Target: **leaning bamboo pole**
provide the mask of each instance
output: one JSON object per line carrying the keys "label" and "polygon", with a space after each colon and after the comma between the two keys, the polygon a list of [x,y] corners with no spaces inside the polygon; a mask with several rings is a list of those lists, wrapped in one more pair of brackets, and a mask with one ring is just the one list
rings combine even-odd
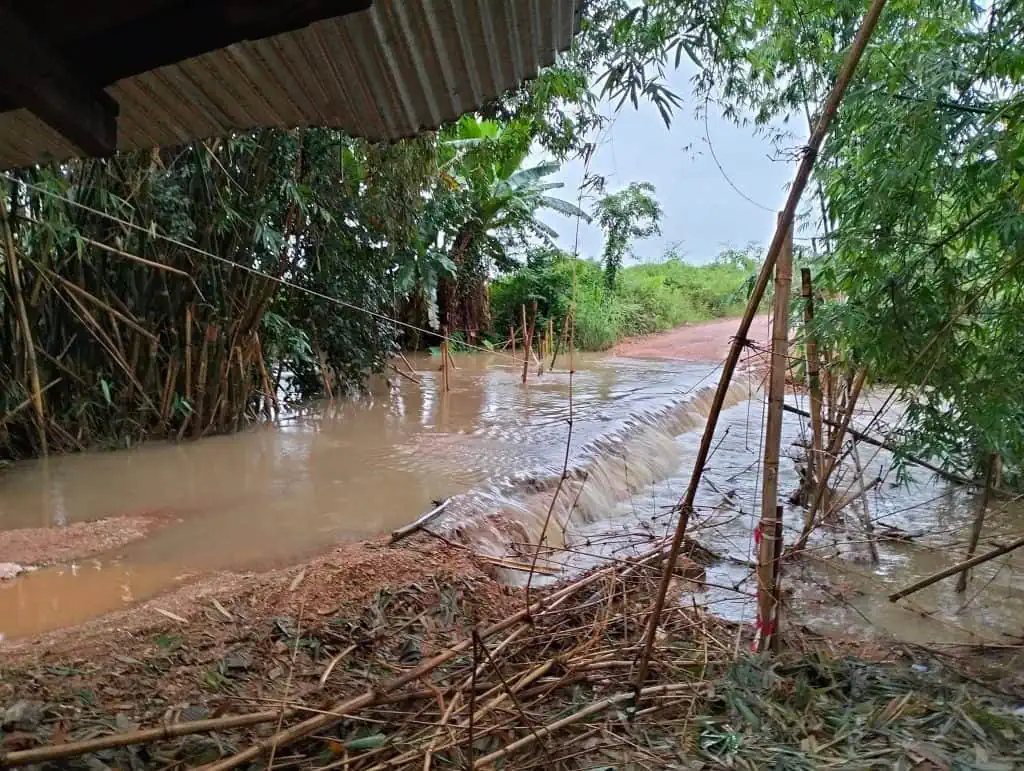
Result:
{"label": "leaning bamboo pole", "polygon": [[[973,522],[966,557],[968,561],[973,558],[979,542],[990,498],[999,456],[995,453],[991,453],[988,458],[985,483],[980,504]],[[970,573],[969,568],[960,573],[956,587],[956,592],[962,595],[966,590]]]}
{"label": "leaning bamboo pole", "polygon": [[729,385],[755,316],[795,215],[800,199],[809,179],[822,144],[885,5],[886,0],[871,0],[871,5],[862,22],[806,146],[778,225],[726,359],[710,410],[688,487],[678,507],[679,517],[668,556],[663,567],[661,583],[649,616],[644,645],[637,670],[636,691],[638,695],[647,674],[661,613],[685,534],[689,518]]}
{"label": "leaning bamboo pole", "polygon": [[36,354],[34,337],[23,294],[18,255],[15,246],[5,197],[0,194],[0,220],[2,224],[8,266],[19,324],[22,330],[22,336],[30,377],[32,400],[35,413],[41,454],[48,455],[47,427],[43,392]]}
{"label": "leaning bamboo pole", "polygon": [[1011,542],[968,560],[963,561],[924,578],[910,586],[889,595],[889,601],[894,602],[917,592],[945,578],[958,574],[1003,555],[1024,547],[1024,537],[1020,537]]}
{"label": "leaning bamboo pole", "polygon": [[777,260],[775,282],[772,335],[772,345],[767,414],[764,442],[762,497],[760,522],[757,526],[760,534],[757,573],[758,615],[756,625],[758,633],[758,651],[769,649],[774,631],[775,611],[774,578],[775,552],[775,536],[782,528],[774,526],[778,502],[778,478],[785,390],[785,378],[788,365],[789,308],[792,276],[792,231],[788,227],[784,244]]}

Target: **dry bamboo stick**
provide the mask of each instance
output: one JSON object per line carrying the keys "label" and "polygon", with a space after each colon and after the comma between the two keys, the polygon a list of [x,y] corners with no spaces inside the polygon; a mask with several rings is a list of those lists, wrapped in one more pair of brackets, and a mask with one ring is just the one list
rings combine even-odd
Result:
{"label": "dry bamboo stick", "polygon": [[[772,340],[772,351],[766,427],[764,441],[763,476],[760,527],[761,538],[759,543],[757,577],[758,611],[757,627],[759,632],[758,651],[769,649],[774,623],[774,572],[775,554],[774,523],[778,501],[778,477],[785,390],[785,379],[788,362],[789,311],[792,271],[792,252],[791,229],[787,228],[785,240],[777,261],[775,281]],[[780,217],[779,228],[786,227]],[[770,526],[773,537],[767,538]]]}
{"label": "dry bamboo stick", "polygon": [[[989,502],[998,460],[997,454],[991,452],[988,459],[985,484],[981,501],[974,520],[972,526],[966,559],[970,560],[975,554],[982,530],[986,512]],[[969,568],[962,571],[959,575],[956,589],[956,593],[965,593],[969,577]]]}
{"label": "dry bamboo stick", "polygon": [[688,488],[679,506],[679,518],[668,556],[663,569],[662,578],[649,618],[644,649],[641,655],[637,671],[636,688],[638,693],[647,675],[649,660],[654,644],[661,613],[684,537],[689,518],[729,385],[755,316],[795,215],[800,199],[812,172],[817,156],[834,117],[885,5],[886,0],[873,0],[863,20],[823,107],[818,120],[805,148],[782,214],[782,223],[776,230],[728,354],[709,413]]}
{"label": "dry bamboo stick", "polygon": [[[156,728],[98,737],[86,740],[53,745],[12,752],[0,752],[0,767],[8,768],[64,759],[108,749],[171,739],[193,734],[251,726],[278,720],[282,713],[281,709],[243,715],[169,724]],[[298,712],[292,708],[283,711],[286,718]]]}
{"label": "dry bamboo stick", "polygon": [[659,695],[689,690],[699,687],[699,683],[673,683],[640,689],[638,695],[631,691],[614,695],[594,703],[585,708],[540,728],[532,729],[530,734],[475,761],[472,768],[481,768],[486,767],[505,757],[546,737],[567,726],[577,723],[586,718],[632,698],[636,695],[640,697]]}
{"label": "dry bamboo stick", "polygon": [[46,427],[45,406],[35,347],[34,337],[23,296],[18,255],[15,246],[5,196],[0,195],[0,220],[2,220],[8,267],[19,322],[21,326],[30,378],[32,400],[35,413],[41,453],[44,457],[48,455],[48,444]]}
{"label": "dry bamboo stick", "polygon": [[394,544],[422,528],[438,517],[447,507],[451,502],[453,498],[448,498],[421,516],[411,523],[396,530],[392,533],[390,543]]}
{"label": "dry bamboo stick", "polygon": [[894,602],[917,592],[943,579],[970,569],[984,563],[1015,550],[1024,546],[1024,536],[990,551],[937,572],[889,596],[889,601]]}

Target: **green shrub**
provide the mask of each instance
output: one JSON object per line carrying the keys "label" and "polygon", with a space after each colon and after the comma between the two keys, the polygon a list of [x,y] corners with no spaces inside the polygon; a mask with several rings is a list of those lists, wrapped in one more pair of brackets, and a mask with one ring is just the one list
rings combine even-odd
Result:
{"label": "green shrub", "polygon": [[581,350],[605,350],[627,336],[648,334],[691,323],[740,314],[745,304],[749,279],[758,264],[744,252],[726,252],[713,262],[705,265],[692,265],[674,257],[662,262],[630,266],[619,271],[615,289],[609,289],[598,262],[574,259],[556,250],[539,250],[529,254],[525,267],[490,284],[494,339],[507,339],[509,326],[521,326],[522,306],[538,301],[538,325],[544,325],[550,317],[559,331],[574,296],[576,303],[576,345]]}

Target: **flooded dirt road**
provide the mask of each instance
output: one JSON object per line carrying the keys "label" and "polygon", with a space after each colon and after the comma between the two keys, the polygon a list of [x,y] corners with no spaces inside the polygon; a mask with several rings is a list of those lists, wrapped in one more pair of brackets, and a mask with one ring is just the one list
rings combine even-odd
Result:
{"label": "flooded dirt road", "polygon": [[[224,571],[257,571],[299,562],[340,542],[365,540],[407,524],[442,498],[454,498],[435,528],[475,550],[513,563],[527,562],[550,511],[551,517],[542,567],[576,569],[646,548],[674,525],[672,509],[686,485],[718,370],[713,362],[689,361],[685,345],[670,360],[663,341],[658,354],[635,344],[629,356],[579,356],[572,384],[572,435],[567,456],[570,374],[561,368],[520,384],[521,365],[499,355],[457,355],[451,393],[443,394],[434,358],[415,359],[421,382],[375,379],[366,395],[341,403],[317,405],[274,426],[180,445],[154,444],[130,451],[88,454],[17,465],[0,476],[0,563],[10,561],[20,536],[100,523],[123,523],[131,538],[83,557],[69,558],[0,583],[0,634],[10,641],[77,624]],[[926,472],[913,472],[913,482],[897,485],[891,457],[862,448],[868,476],[885,478],[867,497],[881,539],[879,565],[868,562],[858,509],[847,509],[847,527],[826,528],[812,542],[811,557],[793,565],[786,580],[789,606],[802,623],[860,638],[880,633],[918,642],[1011,642],[1024,631],[1024,584],[1021,557],[1014,554],[977,570],[967,596],[955,596],[948,580],[898,606],[887,603],[884,594],[961,558],[975,494],[938,483]],[[709,570],[707,589],[695,597],[725,616],[752,618],[750,569],[764,395],[743,375],[730,390],[691,532],[725,559]],[[704,340],[695,356],[721,360],[736,322],[721,322],[677,337]],[[1022,512],[1018,504],[995,504],[981,549],[1002,538]],[[783,450],[795,458],[807,427],[787,414]],[[787,492],[798,483],[794,462],[784,459],[779,490]],[[803,510],[788,506],[786,526],[791,539],[800,526]],[[556,500],[555,490],[567,457],[569,476]],[[523,573],[508,568],[501,577],[515,583]]]}

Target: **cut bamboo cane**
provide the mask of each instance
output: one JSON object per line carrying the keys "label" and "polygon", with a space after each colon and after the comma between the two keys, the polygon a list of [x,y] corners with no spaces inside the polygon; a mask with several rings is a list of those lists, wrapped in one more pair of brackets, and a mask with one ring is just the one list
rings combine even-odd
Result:
{"label": "cut bamboo cane", "polygon": [[14,767],[65,759],[108,749],[171,739],[193,734],[258,725],[294,715],[297,711],[292,709],[257,712],[251,714],[169,724],[160,727],[72,742],[7,753],[0,752],[0,767]]}
{"label": "cut bamboo cane", "polygon": [[937,572],[889,596],[889,601],[894,602],[917,592],[943,579],[972,568],[1020,548],[1024,545],[1024,536],[990,551]]}
{"label": "cut bamboo cane", "polygon": [[21,327],[30,379],[32,399],[35,413],[41,453],[44,457],[48,455],[48,443],[44,399],[35,348],[34,336],[23,295],[18,254],[15,247],[5,196],[0,194],[0,218],[3,224],[3,230],[8,267],[19,323]]}
{"label": "cut bamboo cane", "polygon": [[531,733],[498,750],[476,760],[471,767],[476,768],[492,767],[495,762],[542,739],[550,736],[560,729],[576,723],[636,696],[642,697],[696,690],[701,687],[699,683],[673,683],[640,689],[639,693],[628,692],[617,694],[599,701],[543,727],[531,729]]}
{"label": "cut bamboo cane", "polygon": [[864,476],[856,441],[853,442],[851,452],[857,477],[858,493],[861,503],[862,521],[868,543],[872,564],[877,565],[880,559],[868,502],[867,488],[864,483]]}
{"label": "cut bamboo cane", "polygon": [[[991,453],[988,458],[985,484],[980,504],[973,522],[966,558],[968,562],[974,556],[979,542],[990,497],[998,461],[996,453]],[[970,569],[966,568],[960,573],[956,587],[956,592],[961,594],[965,592],[968,584]]]}
{"label": "cut bamboo cane", "polygon": [[817,340],[813,330],[814,308],[812,281],[810,269],[804,267],[801,271],[801,293],[804,300],[804,317],[805,351],[807,359],[807,376],[810,395],[810,410],[812,433],[812,450],[808,465],[812,471],[810,475],[812,481],[822,479],[824,475],[825,461],[823,449],[822,398]]}
{"label": "cut bamboo cane", "polygon": [[[766,427],[764,441],[763,476],[761,510],[757,576],[758,612],[757,624],[759,652],[769,649],[774,625],[774,567],[775,559],[774,524],[778,502],[778,477],[783,417],[783,408],[788,355],[789,310],[792,274],[792,253],[791,230],[787,230],[787,236],[778,258],[776,268],[773,316],[772,349]],[[780,228],[785,227],[780,216]]]}
{"label": "cut bamboo cane", "polygon": [[653,648],[661,613],[685,534],[689,519],[728,388],[755,316],[795,215],[800,199],[809,179],[819,151],[848,86],[885,5],[886,0],[872,0],[838,75],[823,106],[818,120],[806,146],[783,211],[782,222],[776,230],[729,351],[708,416],[688,488],[678,507],[679,517],[668,556],[663,567],[662,578],[649,618],[644,645],[637,670],[636,689],[638,695],[647,675],[650,655]]}

